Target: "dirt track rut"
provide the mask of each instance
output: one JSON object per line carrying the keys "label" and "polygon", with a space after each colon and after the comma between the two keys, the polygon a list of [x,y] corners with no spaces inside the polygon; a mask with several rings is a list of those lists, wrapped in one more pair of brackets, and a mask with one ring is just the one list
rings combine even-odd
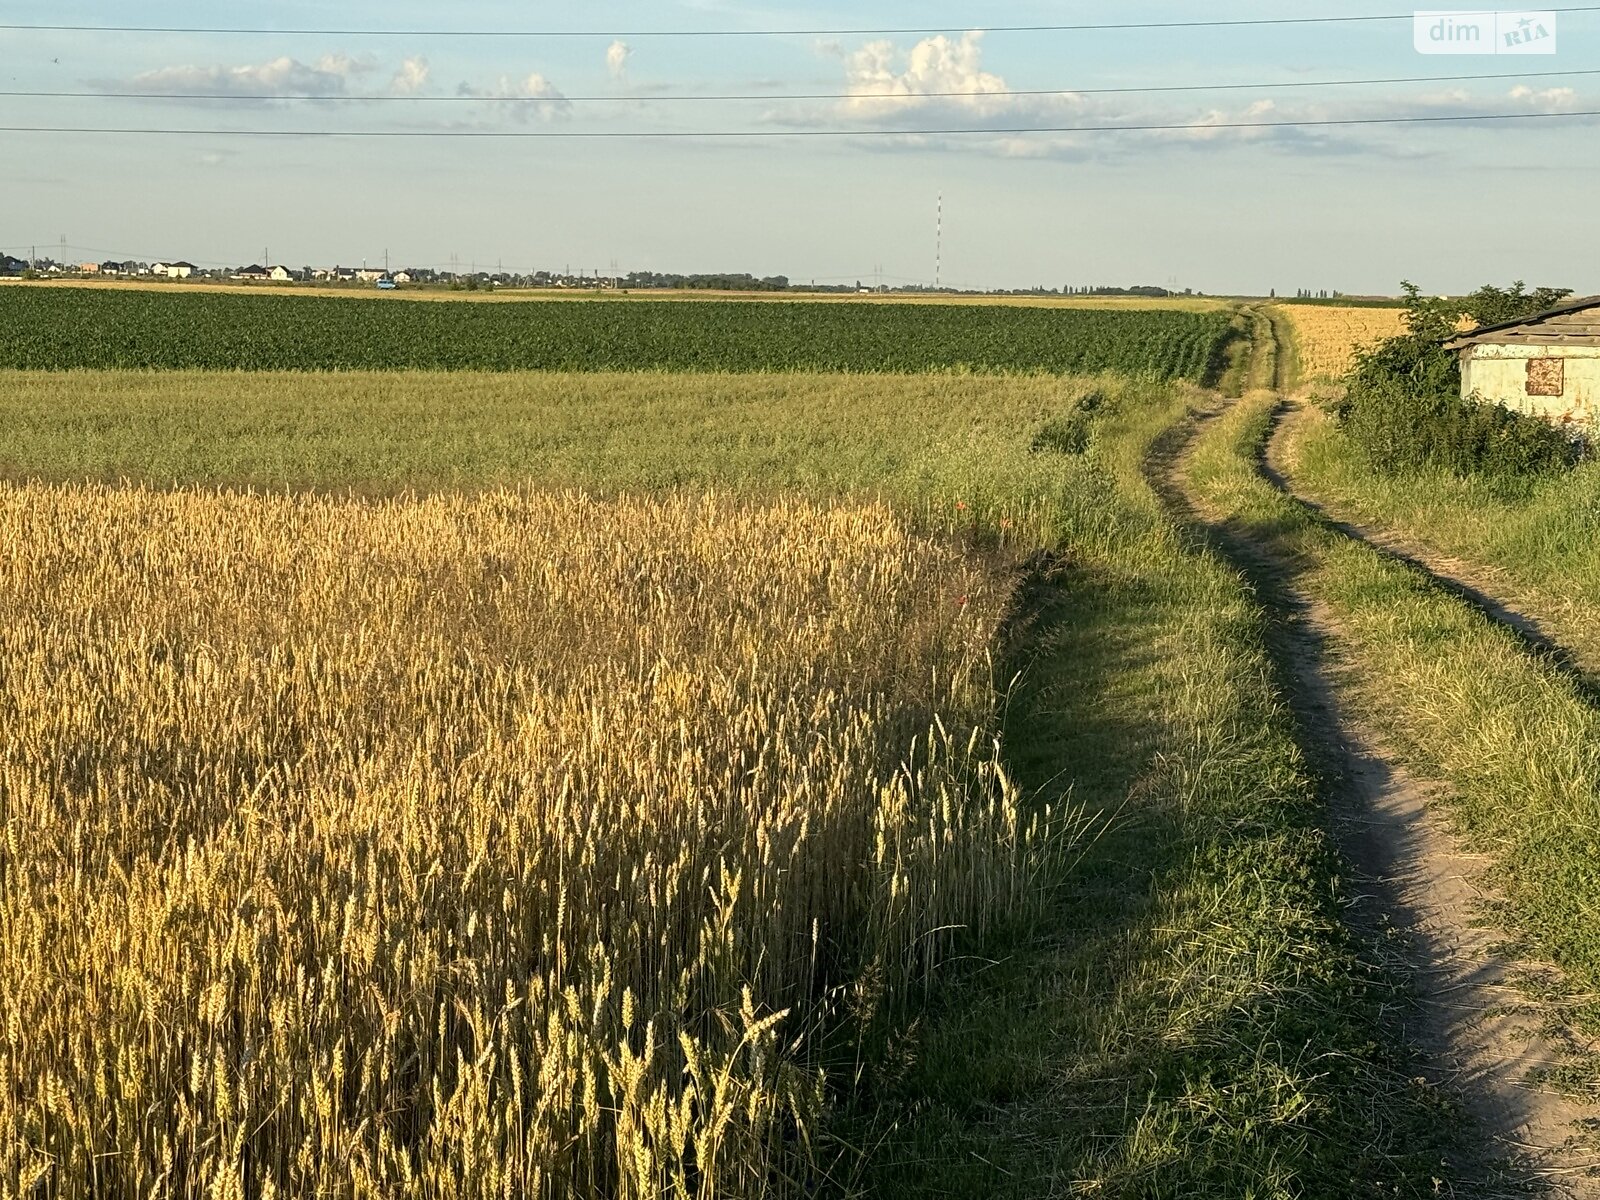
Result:
{"label": "dirt track rut", "polygon": [[1425,576],[1437,587],[1453,595],[1517,635],[1527,649],[1546,660],[1573,680],[1592,700],[1600,701],[1600,656],[1575,648],[1578,642],[1554,619],[1539,610],[1538,604],[1518,594],[1485,566],[1449,556],[1395,532],[1349,519],[1295,486],[1294,435],[1308,412],[1303,403],[1285,401],[1276,412],[1262,467],[1263,475],[1281,491],[1317,514],[1326,525]]}

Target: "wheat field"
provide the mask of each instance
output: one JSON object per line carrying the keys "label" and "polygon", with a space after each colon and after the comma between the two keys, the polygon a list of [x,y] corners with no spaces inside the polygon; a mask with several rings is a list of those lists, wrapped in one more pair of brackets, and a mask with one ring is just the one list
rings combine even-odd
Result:
{"label": "wheat field", "polygon": [[1315,305],[1284,305],[1279,309],[1291,323],[1300,378],[1305,381],[1338,379],[1353,366],[1357,352],[1404,332],[1405,310],[1400,308],[1346,307]]}
{"label": "wheat field", "polygon": [[881,504],[738,503],[715,495],[601,502],[572,492],[357,499],[197,490],[25,485],[0,488],[0,723],[0,1196],[239,1197],[748,1196],[810,1191],[817,1180],[807,1141],[828,1088],[826,1046],[916,988],[963,934],[1025,908],[1061,829],[1059,814],[1027,809],[998,764],[992,654],[1014,587],[1009,563],[915,530]]}

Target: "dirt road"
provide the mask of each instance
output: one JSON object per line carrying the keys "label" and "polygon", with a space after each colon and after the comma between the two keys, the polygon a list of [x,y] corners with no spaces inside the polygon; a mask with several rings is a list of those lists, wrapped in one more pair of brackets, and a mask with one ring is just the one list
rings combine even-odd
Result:
{"label": "dirt road", "polygon": [[[1305,567],[1267,532],[1220,517],[1189,487],[1186,464],[1195,436],[1228,402],[1222,400],[1159,444],[1146,469],[1165,501],[1250,580],[1274,621],[1273,647],[1282,685],[1299,719],[1304,747],[1325,781],[1331,826],[1355,875],[1347,884],[1350,921],[1388,966],[1410,982],[1415,1002],[1392,1016],[1404,1038],[1419,1051],[1431,1080],[1451,1087],[1478,1128],[1480,1196],[1541,1194],[1578,1199],[1600,1196],[1600,1156],[1593,1148],[1596,1111],[1538,1082],[1572,1050],[1571,1039],[1521,984],[1545,977],[1555,968],[1510,960],[1500,952],[1505,936],[1490,924],[1492,898],[1481,886],[1484,860],[1461,851],[1434,801],[1444,786],[1413,777],[1354,698],[1352,643],[1332,610],[1307,587]],[[1526,614],[1458,582],[1448,590],[1519,633],[1531,652],[1562,661],[1562,648]],[[1258,466],[1265,479],[1286,488],[1281,466],[1262,459]],[[1345,536],[1361,540],[1361,531],[1329,524]],[[1257,374],[1280,383],[1275,367]]]}

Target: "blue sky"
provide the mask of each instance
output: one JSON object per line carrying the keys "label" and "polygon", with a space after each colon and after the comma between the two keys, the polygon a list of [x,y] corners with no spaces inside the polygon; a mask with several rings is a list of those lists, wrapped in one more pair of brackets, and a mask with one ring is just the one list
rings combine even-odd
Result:
{"label": "blue sky", "polygon": [[[778,131],[1183,123],[1600,109],[1600,75],[1322,89],[1289,86],[1321,80],[1600,69],[1600,14],[1562,14],[1555,57],[1421,57],[1407,23],[1235,29],[965,35],[970,26],[1346,15],[1409,11],[1370,0],[1089,3],[887,3],[757,7],[703,0],[573,6],[499,0],[233,3],[8,0],[4,22],[338,28],[587,29],[595,38],[466,38],[0,32],[0,88],[10,91],[272,94],[272,102],[0,97],[0,125],[316,130],[752,131],[737,139],[339,139],[0,133],[0,248],[15,253],[68,241],[74,257],[177,257],[227,265],[270,257],[293,265],[372,262],[547,269],[781,272],[799,280],[932,280],[936,196],[944,194],[944,282],[960,286],[1170,283],[1212,292],[1393,291],[1403,276],[1439,292],[1518,277],[1600,293],[1600,129],[1593,120],[1312,130],[823,139],[760,137]],[[646,30],[931,27],[949,24],[946,37],[653,38]],[[1121,88],[1228,82],[1275,85],[1245,92],[937,99],[927,92]],[[318,103],[295,95],[468,96],[449,102]],[[793,102],[766,98],[782,92],[848,93],[855,99]],[[655,99],[722,92],[764,97],[737,103]],[[575,98],[620,95],[634,101],[600,105]]]}

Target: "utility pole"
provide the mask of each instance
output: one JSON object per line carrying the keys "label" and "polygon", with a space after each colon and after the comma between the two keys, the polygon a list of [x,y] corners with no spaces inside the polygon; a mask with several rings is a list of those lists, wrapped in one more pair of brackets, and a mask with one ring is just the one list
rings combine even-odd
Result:
{"label": "utility pole", "polygon": [[936,254],[935,291],[940,290],[942,277],[942,192],[938,196],[936,220]]}

